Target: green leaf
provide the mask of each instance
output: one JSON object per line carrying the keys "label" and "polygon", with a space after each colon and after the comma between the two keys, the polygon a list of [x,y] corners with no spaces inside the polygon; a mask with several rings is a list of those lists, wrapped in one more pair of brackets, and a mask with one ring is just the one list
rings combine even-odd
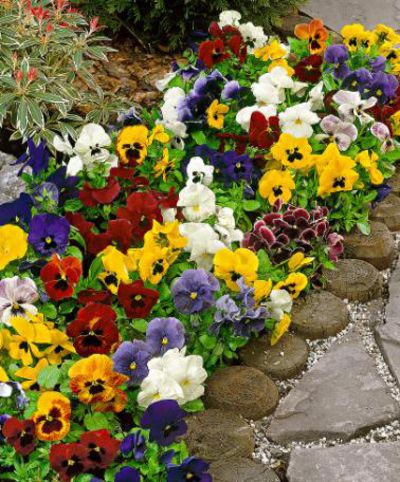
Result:
{"label": "green leaf", "polygon": [[93,282],[93,281],[97,280],[99,274],[103,271],[104,271],[104,268],[101,257],[96,257],[98,258],[95,258],[90,267],[88,275],[88,279],[89,283]]}
{"label": "green leaf", "polygon": [[50,365],[45,367],[40,371],[37,379],[40,386],[44,388],[49,389],[54,388],[57,383],[58,383],[60,375],[60,369],[55,365]]}
{"label": "green leaf", "polygon": [[206,144],[207,142],[207,138],[205,134],[201,131],[196,131],[192,133],[192,137],[198,145]]}
{"label": "green leaf", "polygon": [[244,200],[242,204],[244,210],[247,211],[255,211],[259,209],[260,207],[260,202],[256,200]]}
{"label": "green leaf", "polygon": [[51,104],[58,104],[63,105],[67,103],[67,101],[62,97],[56,94],[46,92],[42,93],[43,92],[37,92],[36,95],[37,98]]}
{"label": "green leaf", "polygon": [[204,410],[204,404],[201,399],[197,399],[187,403],[183,406],[183,409],[189,412],[199,412]]}
{"label": "green leaf", "polygon": [[361,233],[365,235],[369,235],[371,230],[370,226],[368,222],[359,222],[358,221],[357,226]]}
{"label": "green leaf", "polygon": [[97,412],[92,414],[87,414],[84,418],[84,426],[89,430],[96,430],[103,429],[108,427],[108,420],[106,416],[102,413]]}
{"label": "green leaf", "polygon": [[45,303],[47,304],[42,305],[40,309],[40,312],[44,314],[46,318],[51,319],[55,319],[57,316],[57,309],[54,305],[50,303]]}
{"label": "green leaf", "polygon": [[17,128],[21,133],[25,133],[26,130],[28,125],[28,108],[27,103],[25,99],[21,99],[19,103],[17,114]]}
{"label": "green leaf", "polygon": [[43,114],[38,104],[32,100],[31,99],[27,99],[28,109],[30,115],[34,123],[40,127],[44,127],[45,123]]}

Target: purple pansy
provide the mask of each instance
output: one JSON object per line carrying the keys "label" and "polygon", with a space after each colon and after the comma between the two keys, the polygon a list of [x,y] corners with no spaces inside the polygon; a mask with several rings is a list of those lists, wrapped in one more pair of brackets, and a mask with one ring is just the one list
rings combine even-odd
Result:
{"label": "purple pansy", "polygon": [[117,482],[140,482],[141,479],[139,471],[136,469],[131,467],[125,466],[115,475],[115,477],[114,481]]}
{"label": "purple pansy", "polygon": [[371,82],[369,84],[368,97],[375,96],[380,104],[385,104],[391,99],[396,97],[396,93],[399,83],[397,79],[394,75],[383,72],[378,72],[373,75]]}
{"label": "purple pansy", "polygon": [[233,182],[237,182],[241,180],[251,181],[253,176],[254,168],[251,158],[246,154],[239,154],[233,150],[222,153],[216,150],[210,148],[206,145],[200,145],[195,150],[195,154],[198,156],[208,158],[209,162],[215,167],[215,176],[220,178],[227,185]]}
{"label": "purple pansy", "polygon": [[174,348],[182,349],[185,344],[185,331],[181,322],[177,319],[173,317],[169,317],[165,318],[155,318],[148,324],[146,334],[146,342],[151,352],[155,355],[162,355],[167,351]]}
{"label": "purple pansy", "polygon": [[350,73],[344,78],[342,86],[343,89],[356,90],[362,94],[369,89],[373,78],[371,73],[365,68],[361,68]]}
{"label": "purple pansy", "polygon": [[172,466],[168,467],[167,471],[168,475],[167,478],[167,482],[185,482],[189,481],[204,482],[212,482],[212,477],[207,471],[210,465],[198,457],[187,457],[179,466]]}
{"label": "purple pansy", "polygon": [[380,55],[379,56],[373,59],[370,59],[370,65],[373,72],[375,72],[384,71],[386,67],[386,58]]}
{"label": "purple pansy", "polygon": [[247,338],[251,337],[252,333],[258,333],[262,331],[265,327],[265,321],[269,314],[265,307],[261,307],[254,309],[250,308],[239,318],[233,322],[235,335]]}
{"label": "purple pansy", "polygon": [[232,325],[240,315],[240,309],[232,298],[228,295],[224,295],[218,299],[216,303],[216,311],[214,315],[214,320],[213,324],[209,328],[210,332],[218,336],[221,330],[224,325]]}
{"label": "purple pansy", "polygon": [[346,151],[350,147],[351,143],[357,139],[358,131],[353,123],[343,121],[338,117],[334,115],[328,115],[321,120],[320,126],[324,133],[316,135],[316,139],[328,142],[335,141],[341,151]]}
{"label": "purple pansy", "polygon": [[31,167],[33,175],[37,175],[41,172],[47,169],[49,164],[49,157],[50,153],[45,140],[41,141],[36,147],[36,145],[32,138],[29,138],[27,142],[28,147],[28,151],[18,158],[14,165],[23,164],[18,174],[22,173],[26,167]]}
{"label": "purple pansy", "polygon": [[59,194],[59,205],[62,205],[69,199],[77,198],[79,195],[79,190],[77,186],[79,180],[79,176],[67,176],[67,166],[61,166],[48,177],[45,181],[53,184],[57,187]]}
{"label": "purple pansy", "polygon": [[40,185],[35,189],[33,194],[35,206],[39,208],[43,208],[43,210],[46,210],[46,206],[51,205],[58,205],[59,201],[59,192],[57,186],[53,183],[46,181]]}
{"label": "purple pansy", "polygon": [[10,223],[27,224],[30,222],[32,216],[31,213],[31,209],[33,204],[33,200],[31,196],[25,193],[21,193],[18,199],[13,201],[4,203],[0,205],[0,226],[6,224]]}
{"label": "purple pansy", "polygon": [[168,446],[175,442],[177,437],[185,434],[187,430],[187,425],[184,419],[187,414],[179,405],[175,400],[161,400],[150,405],[143,414],[141,421],[141,426],[150,431],[149,436],[150,441],[155,442],[162,446]]}
{"label": "purple pansy", "polygon": [[349,74],[350,70],[346,63],[349,57],[348,49],[345,45],[341,44],[339,45],[332,45],[327,48],[325,52],[324,59],[327,64],[332,64],[331,68],[327,69],[333,72],[333,76],[337,79],[342,79]]}
{"label": "purple pansy", "polygon": [[202,269],[193,269],[189,270],[186,270],[173,286],[171,291],[176,308],[182,313],[189,314],[199,312],[209,308],[214,304],[214,293],[220,289],[219,283],[215,276],[208,272]]}
{"label": "purple pansy", "polygon": [[65,250],[67,246],[70,230],[70,224],[65,218],[52,214],[38,214],[31,219],[29,226],[29,232],[28,241],[38,253],[45,256],[49,256],[55,253],[62,254]]}
{"label": "purple pansy", "polygon": [[141,383],[143,379],[147,376],[149,371],[147,365],[148,362],[151,358],[150,350],[146,343],[139,340],[135,340],[132,342],[126,341],[121,344],[113,356],[114,368],[116,372],[121,373],[129,377],[128,385],[136,385]]}
{"label": "purple pansy", "polygon": [[132,455],[136,461],[143,460],[146,449],[146,440],[141,431],[139,430],[134,433],[129,435],[122,440],[120,447],[120,451],[125,455]]}
{"label": "purple pansy", "polygon": [[226,83],[222,91],[221,96],[222,99],[235,99],[239,98],[241,90],[241,87],[239,82],[235,80],[231,80]]}

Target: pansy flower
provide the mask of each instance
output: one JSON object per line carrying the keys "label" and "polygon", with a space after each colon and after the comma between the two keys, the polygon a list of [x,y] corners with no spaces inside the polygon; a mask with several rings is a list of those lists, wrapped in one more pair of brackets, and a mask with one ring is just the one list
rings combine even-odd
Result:
{"label": "pansy flower", "polygon": [[50,334],[51,337],[50,346],[45,349],[44,354],[50,364],[58,365],[62,363],[64,357],[71,354],[75,353],[76,351],[70,339],[67,334],[63,331],[55,329],[51,329]]}
{"label": "pansy flower", "polygon": [[185,343],[185,331],[181,322],[177,319],[173,317],[166,318],[155,318],[148,324],[146,332],[146,343],[152,354],[161,355],[174,348],[182,349]]}
{"label": "pansy flower", "polygon": [[284,289],[284,290],[288,291],[292,298],[292,299],[296,299],[300,294],[307,286],[308,282],[307,276],[302,273],[294,272],[295,273],[290,273],[284,281],[279,282],[275,285],[273,289],[276,290]]}
{"label": "pansy flower", "polygon": [[167,482],[185,482],[189,480],[194,480],[200,482],[212,482],[212,477],[207,471],[210,465],[198,457],[187,457],[179,466],[170,465],[167,470]]}
{"label": "pansy flower", "polygon": [[168,148],[164,148],[162,158],[155,164],[154,169],[155,178],[162,177],[163,181],[166,182],[168,177],[168,174],[174,169],[175,165],[175,159],[170,159],[169,156],[169,152]]}
{"label": "pansy flower", "polygon": [[122,440],[120,447],[120,451],[125,455],[132,455],[137,462],[143,459],[145,454],[146,448],[146,440],[142,433],[141,429],[129,435]]}
{"label": "pansy flower", "polygon": [[13,446],[17,453],[23,456],[29,455],[35,448],[35,443],[36,439],[35,434],[35,423],[31,420],[25,420],[21,421],[14,417],[10,417],[5,422],[2,428],[2,434],[5,438],[7,443]]}
{"label": "pansy flower", "polygon": [[266,62],[270,60],[275,61],[287,57],[288,53],[288,48],[282,43],[277,40],[273,40],[272,42],[262,47],[255,49],[254,54],[255,58],[260,58]]}
{"label": "pansy flower", "polygon": [[31,211],[33,204],[33,200],[31,196],[25,193],[21,193],[17,199],[12,201],[0,204],[0,226],[10,223],[24,224],[28,224],[30,221],[32,216]]}
{"label": "pansy flower", "polygon": [[276,344],[288,330],[292,320],[289,314],[285,313],[282,317],[275,325],[273,330],[271,334],[271,344],[272,346]]}
{"label": "pansy flower", "polygon": [[347,76],[350,72],[350,70],[346,63],[349,58],[349,52],[347,46],[342,44],[337,45],[330,45],[326,50],[324,54],[324,60],[327,64],[331,64],[327,71],[332,71],[335,79],[342,79]]}
{"label": "pansy flower", "polygon": [[99,279],[113,294],[117,294],[119,285],[121,282],[130,283],[129,272],[132,268],[130,258],[113,246],[110,245],[98,255],[102,260],[105,271],[99,274]]}
{"label": "pansy flower", "polygon": [[317,83],[322,75],[321,67],[322,67],[323,60],[322,56],[314,54],[301,60],[294,68],[295,74],[300,81],[302,82]]}
{"label": "pansy flower", "polygon": [[145,248],[156,247],[156,246],[162,248],[167,247],[173,250],[181,250],[187,245],[187,239],[181,235],[179,228],[180,228],[180,224],[178,220],[171,222],[166,222],[162,224],[155,220],[154,219],[152,229],[145,234],[144,239],[144,244]]}
{"label": "pansy flower", "polygon": [[15,260],[23,258],[27,252],[28,246],[27,240],[28,236],[20,227],[11,224],[0,226],[0,271],[4,269],[8,264]]}
{"label": "pansy flower", "polygon": [[20,278],[17,276],[0,280],[0,321],[6,325],[10,325],[10,318],[13,316],[20,316],[25,317],[29,314],[37,314],[37,309],[33,303],[38,300],[39,294],[35,282],[29,278]]}
{"label": "pansy flower", "polygon": [[285,204],[292,198],[292,190],[295,189],[295,183],[289,171],[273,169],[266,172],[260,180],[259,183],[259,192],[263,198],[267,198],[270,204],[274,205],[277,200],[282,200]]}
{"label": "pansy flower", "polygon": [[185,411],[179,407],[178,403],[174,400],[161,400],[150,405],[143,414],[141,421],[141,426],[150,431],[150,441],[155,442],[162,446],[168,446],[175,442],[178,436],[184,435],[187,430],[187,425],[184,419],[187,415]]}
{"label": "pansy flower", "polygon": [[335,115],[326,115],[321,121],[320,126],[324,133],[318,134],[314,137],[319,140],[331,142],[335,142],[340,150],[341,151],[346,151],[350,147],[351,143],[357,139],[358,133],[356,126],[352,123],[343,121]]}
{"label": "pansy flower", "polygon": [[156,246],[140,250],[139,271],[140,276],[143,281],[148,281],[153,284],[158,284],[166,274],[172,261],[177,258],[175,254],[171,260],[172,251],[168,247],[162,248]]}
{"label": "pansy flower", "polygon": [[242,276],[246,284],[249,284],[257,279],[257,271],[259,264],[257,256],[251,251],[245,248],[239,248],[234,251],[224,248],[217,252],[214,258],[214,273],[216,277],[224,280],[229,288],[233,291],[240,291],[240,288],[237,282]]}
{"label": "pansy flower", "polygon": [[209,126],[219,130],[224,127],[224,122],[225,116],[229,110],[229,106],[219,103],[218,100],[214,100],[210,105],[207,110],[207,121]]}
{"label": "pansy flower", "polygon": [[51,466],[58,474],[62,482],[69,482],[89,469],[91,465],[88,457],[89,455],[88,449],[83,445],[79,443],[70,443],[68,444],[55,444],[50,447],[50,457],[49,457]]}
{"label": "pansy flower", "polygon": [[66,334],[74,340],[74,347],[79,355],[86,357],[96,353],[101,354],[108,354],[112,348],[114,344],[118,342],[119,338],[119,332],[115,323],[116,319],[116,314],[110,305],[104,305],[100,303],[90,303],[78,311],[77,318],[68,325]]}
{"label": "pansy flower", "polygon": [[126,466],[124,466],[116,473],[114,482],[139,482],[141,481],[141,477],[140,472],[136,469],[132,467]]}
{"label": "pansy flower", "polygon": [[23,367],[19,369],[15,372],[15,376],[25,379],[21,384],[21,385],[24,390],[40,390],[40,386],[38,382],[38,377],[41,370],[49,364],[46,358],[41,358],[37,363],[35,367]]}
{"label": "pansy flower", "polygon": [[131,385],[139,385],[148,374],[149,370],[147,365],[152,356],[151,350],[145,342],[138,340],[134,340],[133,342],[125,341],[121,344],[113,355],[114,369],[117,372],[129,377],[128,384]]}
{"label": "pansy flower", "polygon": [[122,129],[119,134],[116,143],[116,151],[122,164],[133,166],[143,163],[145,157],[146,159],[149,142],[148,138],[149,132],[147,127],[143,125],[136,125],[132,126],[127,126]]}
{"label": "pansy flower", "polygon": [[375,33],[365,30],[364,26],[360,24],[354,23],[356,24],[346,25],[341,29],[340,33],[343,38],[343,42],[348,48],[350,52],[356,52],[358,49],[363,48],[368,52],[377,39]]}
{"label": "pansy flower", "polygon": [[323,23],[320,19],[313,19],[310,23],[306,24],[305,23],[296,25],[294,32],[297,38],[304,40],[307,40],[308,51],[309,50],[311,54],[321,54],[325,50],[326,46],[326,41],[328,38],[328,32]]}
{"label": "pansy flower", "polygon": [[312,149],[307,139],[293,137],[292,135],[283,133],[279,138],[278,142],[272,147],[271,152],[274,158],[279,161],[285,166],[295,169],[304,169],[310,166]]}
{"label": "pansy flower", "polygon": [[74,289],[82,274],[82,269],[81,262],[77,258],[70,256],[62,259],[57,255],[53,255],[51,259],[40,271],[40,277],[44,284],[47,293],[53,300],[58,301],[65,298],[69,298],[74,294]]}
{"label": "pansy flower", "polygon": [[128,380],[127,376],[115,372],[113,368],[113,361],[105,355],[95,354],[87,358],[84,358],[78,361],[69,369],[70,385],[72,392],[77,395],[81,403],[88,404],[92,404],[94,410],[102,412],[111,411],[118,412],[122,411],[126,404],[127,400],[127,395],[119,387]]}
{"label": "pansy flower", "polygon": [[69,399],[60,393],[53,391],[42,393],[37,402],[37,410],[32,417],[36,427],[36,435],[39,440],[46,441],[54,441],[63,439],[68,433],[70,429],[70,421],[71,409]]}
{"label": "pansy flower", "polygon": [[65,218],[51,214],[37,214],[31,219],[29,226],[29,232],[28,241],[38,253],[45,256],[49,256],[55,253],[62,254],[65,250],[67,246],[70,230],[70,224]]}
{"label": "pansy flower", "polygon": [[120,441],[111,437],[109,430],[104,429],[92,431],[83,433],[80,437],[80,442],[88,451],[88,459],[92,467],[106,469],[115,459],[119,451]]}
{"label": "pansy flower", "polygon": [[59,199],[58,198],[59,205],[63,205],[68,199],[72,199],[78,197],[79,191],[77,185],[79,181],[79,177],[67,175],[67,166],[61,166],[47,177],[46,182],[51,183],[57,187],[58,191]]}
{"label": "pansy flower", "polygon": [[371,183],[378,186],[382,184],[384,180],[383,174],[379,169],[377,162],[379,160],[379,156],[373,151],[369,152],[368,150],[364,150],[357,155],[356,160],[366,169],[369,174]]}
{"label": "pansy flower", "polygon": [[92,207],[96,206],[100,204],[110,204],[117,198],[121,191],[121,187],[118,181],[114,178],[109,177],[106,186],[103,188],[93,188],[89,183],[85,182],[82,188],[79,193],[79,197],[85,207]]}
{"label": "pansy flower", "polygon": [[78,294],[78,302],[83,305],[85,305],[90,302],[96,302],[106,304],[112,304],[112,295],[109,291],[105,290],[96,290],[92,288],[88,288],[88,289],[80,291]]}
{"label": "pansy flower", "polygon": [[268,149],[279,139],[280,130],[279,117],[275,116],[265,117],[262,112],[256,111],[251,114],[249,130],[249,141],[252,146],[262,149]]}
{"label": "pansy flower", "polygon": [[20,174],[26,169],[24,168],[30,167],[34,176],[36,176],[43,171],[47,170],[49,163],[49,159],[50,153],[47,147],[46,140],[40,141],[37,146],[32,138],[28,138],[27,143],[27,152],[20,156],[14,165],[23,164],[18,174]]}
{"label": "pansy flower", "polygon": [[215,65],[230,57],[230,53],[226,52],[224,43],[222,39],[218,38],[214,40],[208,40],[201,43],[199,47],[199,58],[209,70]]}
{"label": "pansy flower", "polygon": [[121,283],[118,290],[118,300],[123,307],[127,316],[130,318],[146,318],[150,313],[153,307],[157,303],[159,296],[159,292],[152,289],[146,288],[141,280],[137,280],[129,284]]}

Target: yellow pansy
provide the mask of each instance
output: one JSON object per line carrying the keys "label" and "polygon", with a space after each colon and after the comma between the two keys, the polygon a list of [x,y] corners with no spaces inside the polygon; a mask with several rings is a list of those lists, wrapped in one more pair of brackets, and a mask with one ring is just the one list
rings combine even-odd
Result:
{"label": "yellow pansy", "polygon": [[291,256],[288,262],[288,266],[290,271],[296,271],[300,269],[302,267],[310,264],[314,261],[315,257],[305,257],[304,253],[300,251]]}
{"label": "yellow pansy", "polygon": [[382,184],[384,179],[383,175],[379,169],[377,163],[379,157],[373,150],[370,155],[369,150],[364,150],[357,155],[356,160],[366,169],[369,174],[370,178],[372,184],[377,185]]}
{"label": "yellow pansy", "polygon": [[244,278],[244,282],[248,285],[257,279],[257,272],[259,264],[259,261],[255,253],[245,248],[239,248],[234,251],[232,251],[227,248],[223,248],[216,253],[214,257],[214,273],[216,277],[224,280],[229,288],[234,291],[239,291],[240,289],[237,282],[242,276]]}
{"label": "yellow pansy", "polygon": [[379,42],[385,42],[387,41],[395,43],[400,42],[400,35],[398,35],[394,29],[386,25],[382,24],[377,24],[373,32],[375,33]]}
{"label": "yellow pansy", "polygon": [[8,375],[7,374],[4,369],[0,366],[0,383],[4,383],[9,381]]}
{"label": "yellow pansy", "polygon": [[260,58],[264,61],[281,59],[287,56],[287,51],[284,46],[277,40],[273,40],[270,44],[260,48],[254,49],[254,55],[256,58]]}
{"label": "yellow pansy", "polygon": [[295,169],[304,169],[310,165],[312,149],[306,138],[297,138],[287,133],[281,134],[277,143],[272,147],[271,152],[274,158],[280,161],[285,166]]}
{"label": "yellow pansy", "polygon": [[23,367],[15,372],[15,376],[26,380],[21,383],[23,390],[39,390],[40,388],[38,381],[38,377],[41,370],[47,366],[48,366],[48,362],[46,358],[41,358],[38,362],[35,367]]}
{"label": "yellow pansy", "polygon": [[109,246],[99,254],[102,260],[105,271],[99,275],[99,279],[104,283],[113,294],[117,293],[119,284],[121,281],[126,284],[130,283],[129,273],[131,266],[131,262],[128,256],[123,253],[113,246]]}
{"label": "yellow pansy", "polygon": [[307,286],[308,282],[307,276],[302,273],[290,273],[285,280],[277,283],[274,288],[275,290],[284,289],[288,291],[292,298],[292,299],[296,299],[299,295]]}
{"label": "yellow pansy", "polygon": [[398,111],[390,117],[391,124],[392,126],[393,134],[397,136],[398,135],[400,135],[400,110]]}
{"label": "yellow pansy", "polygon": [[8,349],[10,357],[15,360],[21,360],[24,366],[32,365],[34,355],[35,358],[41,358],[45,354],[38,349],[37,344],[51,344],[51,338],[50,331],[44,324],[36,323],[31,323],[23,317],[12,317],[10,320],[11,325],[16,334],[10,336],[9,347]]}
{"label": "yellow pansy", "polygon": [[375,33],[370,31],[365,30],[363,25],[359,24],[351,24],[343,27],[340,32],[343,38],[343,42],[348,48],[350,52],[356,52],[359,48],[363,48],[368,51],[371,47],[377,40],[377,37]]}
{"label": "yellow pansy", "polygon": [[268,68],[268,72],[271,72],[274,68],[279,67],[281,67],[285,69],[289,77],[291,77],[294,75],[295,71],[288,63],[286,59],[276,59],[278,60],[273,60],[270,64]]}
{"label": "yellow pansy", "polygon": [[285,204],[292,198],[292,191],[295,187],[295,183],[289,171],[272,169],[272,170],[266,172],[259,181],[259,192],[263,198],[267,198],[270,204],[273,205],[280,198]]}
{"label": "yellow pansy", "polygon": [[323,171],[328,165],[332,163],[345,164],[349,167],[355,167],[355,162],[351,157],[342,155],[340,151],[335,143],[330,143],[322,154],[312,156],[312,161],[315,165],[317,169],[318,174],[321,175]]}
{"label": "yellow pansy", "polygon": [[155,164],[154,169],[155,177],[157,178],[161,176],[164,182],[167,180],[167,177],[169,173],[175,166],[175,159],[170,160],[169,157],[169,152],[168,148],[164,148],[163,151],[163,155],[161,159]]}
{"label": "yellow pansy", "polygon": [[272,280],[256,280],[253,285],[254,291],[254,299],[257,306],[261,303],[267,301],[272,289]]}
{"label": "yellow pansy", "polygon": [[350,158],[346,156],[340,156],[330,160],[328,164],[319,176],[319,185],[317,193],[318,196],[322,196],[333,193],[343,191],[348,191],[352,190],[354,185],[359,178],[359,174],[353,169],[355,162]]}
{"label": "yellow pansy", "polygon": [[136,163],[141,164],[147,156],[147,149],[149,144],[148,139],[148,130],[146,126],[142,125],[137,125],[133,126],[127,126],[122,129],[117,137],[116,146],[116,151],[122,164]]}
{"label": "yellow pansy", "polygon": [[44,353],[46,357],[50,364],[55,365],[61,364],[64,357],[68,355],[76,352],[74,347],[69,337],[63,332],[54,328],[51,332],[51,339],[50,346],[46,349]]}
{"label": "yellow pansy", "polygon": [[11,224],[0,226],[0,270],[2,270],[12,261],[23,258],[27,252],[28,246],[27,240],[28,236],[20,227]]}
{"label": "yellow pansy", "polygon": [[70,427],[71,404],[69,399],[60,393],[55,391],[49,391],[42,394],[39,398],[37,404],[37,411],[34,413],[32,418],[35,424],[36,437],[40,440],[51,442],[61,440],[68,434]]}
{"label": "yellow pansy", "polygon": [[166,247],[161,247],[155,246],[148,249],[143,249],[139,262],[139,272],[140,276],[143,281],[148,281],[153,284],[158,284],[162,279],[168,270],[171,262],[171,250]]}
{"label": "yellow pansy", "polygon": [[170,136],[166,133],[163,125],[159,124],[153,128],[153,129],[148,139],[148,145],[150,145],[155,141],[157,141],[164,144],[168,143],[170,139]]}
{"label": "yellow pansy", "polygon": [[276,344],[288,330],[292,320],[289,314],[285,313],[280,320],[280,321],[276,323],[272,332],[271,337],[271,344],[272,346]]}
{"label": "yellow pansy", "polygon": [[167,247],[175,250],[179,250],[185,247],[188,241],[187,238],[180,234],[180,224],[178,220],[171,222],[166,222],[162,224],[155,220],[153,220],[153,225],[151,230],[144,235],[144,248],[147,249],[156,246],[161,247]]}
{"label": "yellow pansy", "polygon": [[229,111],[229,107],[227,105],[218,103],[218,100],[214,100],[211,104],[207,110],[207,120],[209,126],[218,129],[222,129],[224,125],[225,114]]}

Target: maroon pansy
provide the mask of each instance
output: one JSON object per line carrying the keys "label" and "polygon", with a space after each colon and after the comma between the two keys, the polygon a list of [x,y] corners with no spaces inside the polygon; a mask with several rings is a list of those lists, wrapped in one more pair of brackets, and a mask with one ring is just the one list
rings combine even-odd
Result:
{"label": "maroon pansy", "polygon": [[322,56],[314,54],[301,60],[294,68],[295,74],[299,80],[303,82],[316,83],[318,82],[322,74],[322,66],[323,60]]}
{"label": "maroon pansy", "polygon": [[129,284],[120,284],[118,292],[118,300],[123,307],[127,316],[131,318],[146,318],[150,313],[153,307],[159,299],[159,292],[155,290],[146,288],[140,279]]}
{"label": "maroon pansy", "polygon": [[21,421],[15,417],[7,419],[2,428],[2,434],[5,438],[7,443],[13,446],[16,452],[21,455],[25,456],[31,453],[35,448],[35,423],[31,420],[23,420]]}
{"label": "maroon pansy", "polygon": [[249,141],[252,146],[262,149],[269,149],[274,143],[278,141],[280,133],[279,120],[278,116],[272,116],[267,119],[261,112],[255,111],[251,116],[249,134]]}

